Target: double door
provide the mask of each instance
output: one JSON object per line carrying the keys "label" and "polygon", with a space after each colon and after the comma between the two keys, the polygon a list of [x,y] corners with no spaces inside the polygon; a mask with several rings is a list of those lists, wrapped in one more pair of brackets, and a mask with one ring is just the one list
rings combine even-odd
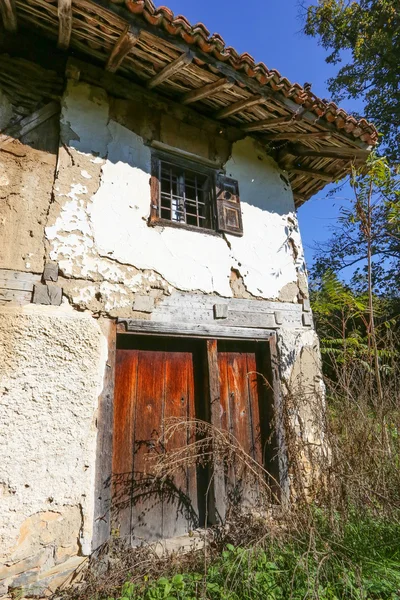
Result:
{"label": "double door", "polygon": [[[119,335],[117,348],[114,411],[112,506],[113,531],[132,546],[147,541],[177,536],[213,521],[216,516],[212,514],[227,498],[211,498],[212,494],[224,494],[235,502],[257,500],[241,483],[240,466],[233,460],[228,467],[221,465],[223,482],[222,488],[215,488],[210,468],[189,459],[200,436],[197,420],[211,422],[230,433],[247,455],[276,473],[277,468],[276,451],[272,429],[272,396],[270,392],[267,343],[237,343],[133,336]],[[154,475],[166,452],[179,466],[168,465],[166,474]],[[210,359],[210,348],[214,350],[214,361]]]}

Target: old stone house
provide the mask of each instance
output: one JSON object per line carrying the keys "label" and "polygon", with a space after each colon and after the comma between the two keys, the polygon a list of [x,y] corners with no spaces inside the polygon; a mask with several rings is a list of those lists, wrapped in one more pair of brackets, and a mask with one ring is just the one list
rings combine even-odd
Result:
{"label": "old stone house", "polygon": [[[350,116],[245,54],[240,55],[200,24],[193,26],[165,8],[156,9],[150,0],[0,0],[0,346],[0,456],[0,596],[21,588],[31,595],[54,589],[113,533],[132,543],[177,536],[204,524],[204,499],[210,486],[215,520],[223,520],[228,473],[210,482],[189,469],[175,484],[191,511],[180,511],[179,503],[145,498],[128,504],[112,526],[114,479],[131,473],[132,490],[146,471],[145,457],[154,436],[171,416],[183,420],[203,419],[231,432],[248,452],[272,473],[286,494],[290,493],[290,460],[282,410],[287,393],[301,387],[304,398],[292,415],[306,473],[309,447],[322,444],[322,390],[318,345],[310,310],[303,251],[295,209],[330,182],[348,173],[352,161],[364,161],[378,137],[373,125]],[[189,443],[186,435],[176,435],[171,443],[177,447]],[[270,385],[259,384],[262,375]]]}

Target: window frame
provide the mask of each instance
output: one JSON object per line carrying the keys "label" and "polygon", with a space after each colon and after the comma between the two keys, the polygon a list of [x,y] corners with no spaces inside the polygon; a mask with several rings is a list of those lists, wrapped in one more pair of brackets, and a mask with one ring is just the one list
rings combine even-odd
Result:
{"label": "window frame", "polygon": [[[217,226],[216,183],[218,174],[223,173],[221,169],[209,167],[193,160],[189,160],[178,155],[158,150],[152,150],[151,161],[151,178],[150,182],[151,192],[151,203],[150,210],[149,225],[153,226],[172,227],[219,237],[222,237],[222,233],[217,230]],[[210,206],[209,207],[209,215],[210,227],[205,227],[197,226],[164,218],[160,216],[161,208],[161,198],[160,171],[162,162],[165,162],[175,167],[181,168],[186,171],[203,175],[209,178],[209,190],[208,194]]]}

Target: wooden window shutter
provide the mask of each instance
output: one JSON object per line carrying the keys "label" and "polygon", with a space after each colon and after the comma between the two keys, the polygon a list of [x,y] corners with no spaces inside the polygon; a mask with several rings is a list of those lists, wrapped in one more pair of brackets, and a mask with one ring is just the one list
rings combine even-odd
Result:
{"label": "wooden window shutter", "polygon": [[225,176],[221,174],[217,174],[216,190],[217,220],[218,230],[235,235],[242,236],[243,232],[242,216],[240,202],[238,181]]}

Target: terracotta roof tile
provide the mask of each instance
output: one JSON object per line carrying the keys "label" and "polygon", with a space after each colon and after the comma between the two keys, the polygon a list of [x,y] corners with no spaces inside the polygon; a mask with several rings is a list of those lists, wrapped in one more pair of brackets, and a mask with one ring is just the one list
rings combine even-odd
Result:
{"label": "terracotta roof tile", "polygon": [[227,62],[237,71],[242,71],[250,78],[256,79],[262,85],[269,85],[273,91],[283,93],[285,97],[291,98],[296,104],[303,106],[314,113],[317,118],[324,118],[329,122],[361,139],[368,144],[375,145],[378,140],[378,133],[373,124],[369,123],[364,119],[357,120],[332,102],[326,102],[316,97],[297,83],[293,84],[276,70],[270,69],[263,63],[256,63],[253,57],[246,52],[240,55],[234,48],[226,45],[224,39],[217,33],[211,34],[203,23],[192,24],[182,15],[175,16],[168,7],[162,6],[157,9],[151,0],[123,0],[128,10],[137,15],[141,15],[150,25],[161,27],[167,32],[172,35],[181,37],[189,45],[195,45],[205,53],[210,54],[220,61]]}

